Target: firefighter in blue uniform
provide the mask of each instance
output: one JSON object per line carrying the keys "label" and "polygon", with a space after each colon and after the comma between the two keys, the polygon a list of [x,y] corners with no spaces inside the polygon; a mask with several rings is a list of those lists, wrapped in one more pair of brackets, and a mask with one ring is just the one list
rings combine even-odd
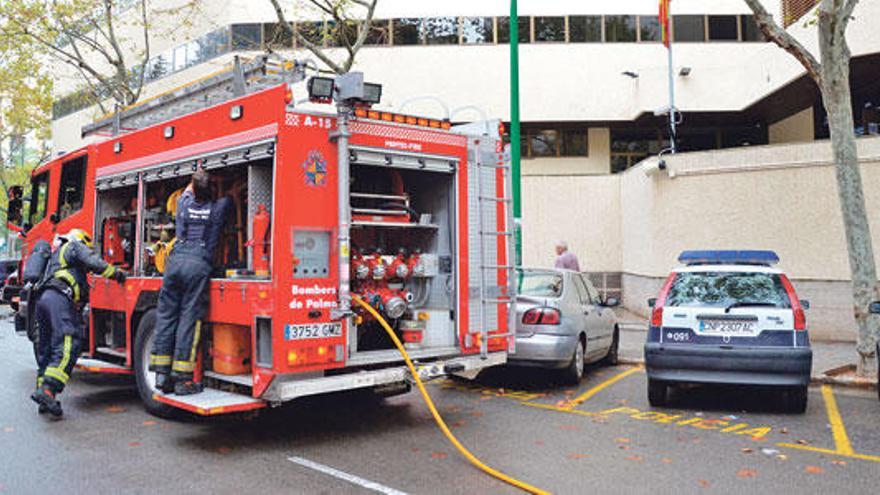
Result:
{"label": "firefighter in blue uniform", "polygon": [[81,350],[84,329],[82,307],[88,300],[89,285],[86,277],[88,271],[124,283],[127,276],[125,272],[109,264],[93,251],[90,235],[80,229],[74,229],[60,239],[63,244],[51,255],[46,270],[36,302],[34,317],[39,330],[38,368],[37,387],[31,398],[40,405],[40,412],[48,412],[59,418],[63,412],[57,397],[64,389]]}
{"label": "firefighter in blue uniform", "polygon": [[150,369],[156,372],[156,387],[164,393],[174,393],[178,395],[190,395],[202,392],[201,384],[194,382],[193,378],[202,323],[207,311],[208,301],[208,286],[214,252],[232,200],[227,197],[214,201],[211,194],[209,175],[200,169],[195,172],[189,185],[178,200],[176,218],[176,241],[167,264],[158,301],[155,341],[150,358]]}

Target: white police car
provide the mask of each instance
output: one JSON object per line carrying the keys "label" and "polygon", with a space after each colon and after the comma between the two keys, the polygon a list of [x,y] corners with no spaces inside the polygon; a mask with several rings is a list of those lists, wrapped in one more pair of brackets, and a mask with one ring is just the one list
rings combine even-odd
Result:
{"label": "white police car", "polygon": [[773,266],[780,260],[773,251],[684,251],[678,261],[683,264],[669,275],[657,299],[648,301],[652,314],[645,351],[649,401],[653,407],[666,405],[670,385],[687,383],[744,385],[785,388],[789,407],[793,412],[804,412],[807,404],[812,358],[804,311],[808,303],[798,299],[791,283],[783,272]]}

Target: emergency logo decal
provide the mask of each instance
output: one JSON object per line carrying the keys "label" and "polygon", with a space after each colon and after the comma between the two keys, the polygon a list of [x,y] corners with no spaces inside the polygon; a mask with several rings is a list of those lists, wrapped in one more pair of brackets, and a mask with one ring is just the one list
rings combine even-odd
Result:
{"label": "emergency logo decal", "polygon": [[301,165],[305,173],[305,181],[307,185],[318,187],[323,187],[327,182],[327,163],[320,151],[316,150],[310,151],[307,160]]}

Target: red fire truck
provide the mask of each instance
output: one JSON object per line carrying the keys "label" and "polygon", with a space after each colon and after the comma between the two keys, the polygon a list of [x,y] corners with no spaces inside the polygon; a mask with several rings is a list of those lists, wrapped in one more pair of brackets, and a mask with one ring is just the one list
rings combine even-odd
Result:
{"label": "red fire truck", "polygon": [[[453,127],[449,122],[371,110],[369,98],[349,101],[351,113],[305,111],[294,103],[290,79],[262,58],[125,111],[115,118],[85,127],[84,134],[105,134],[94,143],[54,159],[34,170],[24,253],[39,239],[51,240],[75,227],[94,232],[95,245],[107,260],[133,274],[124,286],[90,277],[91,295],[86,313],[87,343],[78,367],[89,372],[133,375],[148,411],[164,416],[183,409],[203,416],[252,410],[306,396],[353,389],[369,389],[389,395],[409,390],[411,379],[397,350],[372,316],[350,305],[350,293],[366,300],[390,321],[425,379],[450,374],[473,376],[483,368],[504,363],[514,340],[509,327],[513,286],[509,167],[504,159],[497,123]],[[217,251],[210,288],[210,308],[202,329],[197,375],[207,387],[203,393],[185,397],[157,393],[147,363],[154,336],[155,312],[165,258],[172,248],[175,199],[198,166],[210,171],[216,193],[233,196],[234,206]]]}

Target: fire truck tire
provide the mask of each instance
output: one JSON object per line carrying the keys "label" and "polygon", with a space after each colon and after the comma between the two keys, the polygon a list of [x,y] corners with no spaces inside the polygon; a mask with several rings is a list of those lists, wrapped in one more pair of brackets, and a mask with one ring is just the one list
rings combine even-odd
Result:
{"label": "fire truck tire", "polygon": [[143,314],[138,324],[135,342],[134,369],[138,391],[146,410],[151,414],[163,418],[173,418],[179,411],[173,407],[153,399],[154,392],[156,394],[154,373],[148,371],[149,356],[154,338],[156,313],[153,308]]}

